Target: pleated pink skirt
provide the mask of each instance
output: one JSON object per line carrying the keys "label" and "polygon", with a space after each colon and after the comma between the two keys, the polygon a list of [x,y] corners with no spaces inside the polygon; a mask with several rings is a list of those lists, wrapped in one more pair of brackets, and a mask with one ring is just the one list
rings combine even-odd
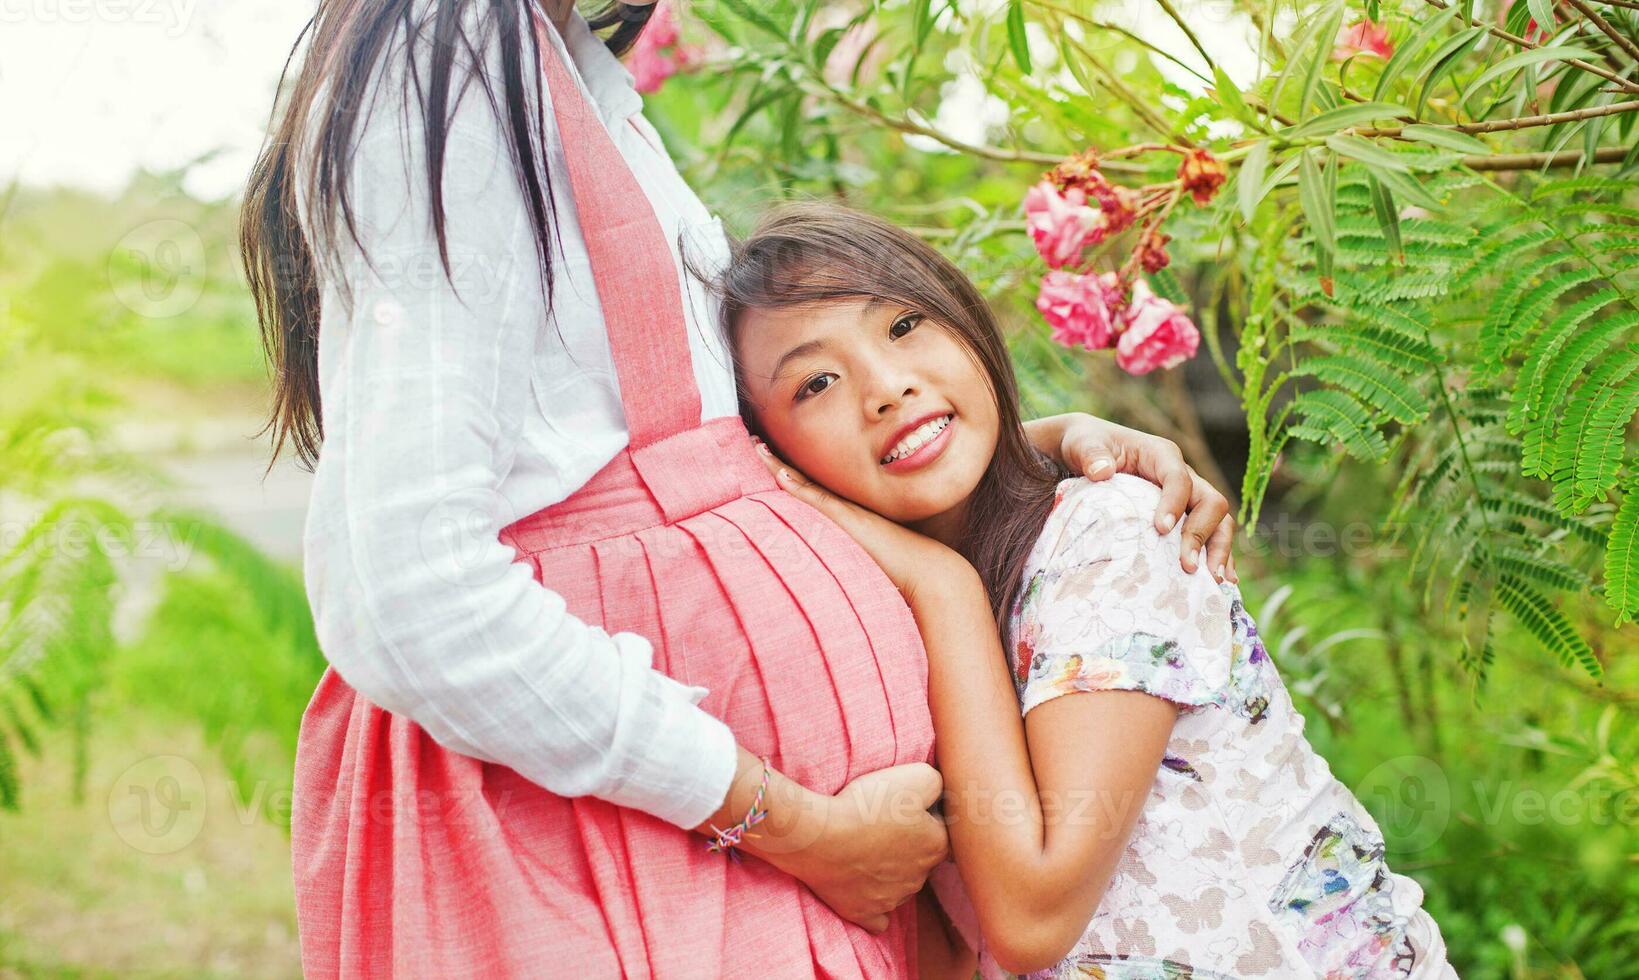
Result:
{"label": "pleated pink skirt", "polygon": [[[907,978],[915,969],[914,902],[901,907],[880,937],[840,919],[799,882],[748,855],[738,863],[705,850],[704,839],[645,814],[587,798],[560,798],[503,767],[444,750],[414,723],[373,706],[327,669],[301,723],[292,822],[292,847],[304,970],[309,977]],[[726,417],[645,448],[641,460],[625,451],[568,500],[513,523],[501,535],[577,616],[613,632],[636,631],[654,642],[656,667],[679,681],[711,689],[701,706],[726,722],[742,744],[814,791],[833,793],[858,775],[896,764],[933,761],[925,654],[910,611],[883,572],[841,528],[773,484],[740,420]]]}

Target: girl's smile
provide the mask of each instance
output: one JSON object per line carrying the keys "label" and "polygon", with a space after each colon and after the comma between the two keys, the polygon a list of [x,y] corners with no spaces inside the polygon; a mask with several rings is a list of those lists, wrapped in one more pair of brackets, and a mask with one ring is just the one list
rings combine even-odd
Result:
{"label": "girl's smile", "polygon": [[881,464],[891,472],[902,473],[918,469],[936,460],[949,443],[949,434],[955,418],[954,413],[937,413],[927,419],[912,423],[907,426],[903,436],[895,440],[892,451],[884,455]]}
{"label": "girl's smile", "polygon": [[952,330],[928,316],[880,298],[844,297],[796,306],[747,310],[735,335],[745,397],[764,436],[778,454],[817,482],[891,519],[935,533],[960,530],[962,508],[984,474],[996,449],[999,426],[995,398],[981,365]]}

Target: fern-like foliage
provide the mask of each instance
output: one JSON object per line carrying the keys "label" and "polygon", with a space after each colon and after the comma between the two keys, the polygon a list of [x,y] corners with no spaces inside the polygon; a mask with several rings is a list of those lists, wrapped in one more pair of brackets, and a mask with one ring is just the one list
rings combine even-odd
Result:
{"label": "fern-like foliage", "polygon": [[1639,408],[1639,289],[1634,288],[1639,212],[1621,203],[1629,185],[1587,178],[1541,183],[1523,197],[1461,170],[1430,175],[1423,186],[1437,200],[1489,190],[1485,205],[1468,215],[1397,213],[1373,178],[1344,168],[1338,180],[1330,244],[1324,253],[1309,234],[1290,238],[1288,218],[1263,207],[1255,227],[1260,239],[1240,355],[1254,448],[1243,491],[1243,517],[1254,520],[1275,461],[1295,442],[1308,442],[1375,463],[1396,462],[1406,474],[1389,520],[1409,554],[1409,571],[1430,602],[1442,597],[1465,626],[1465,662],[1481,676],[1490,659],[1494,615],[1503,612],[1564,663],[1600,676],[1600,655],[1562,611],[1558,597],[1600,591],[1621,625],[1639,613],[1633,419]]}
{"label": "fern-like foliage", "polygon": [[84,720],[89,699],[105,677],[105,665],[115,647],[112,625],[118,577],[109,544],[131,547],[131,523],[123,513],[105,501],[72,496],[56,501],[33,522],[0,560],[0,808],[17,809],[21,800],[14,747],[39,756],[43,726],[63,722],[75,736],[75,794],[83,793],[85,734]]}

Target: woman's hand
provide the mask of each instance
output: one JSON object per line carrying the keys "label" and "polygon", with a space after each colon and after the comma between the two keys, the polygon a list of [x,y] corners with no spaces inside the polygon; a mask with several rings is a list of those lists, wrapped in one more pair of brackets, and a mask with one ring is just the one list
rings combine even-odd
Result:
{"label": "woman's hand", "polygon": [[824,513],[854,538],[885,572],[907,601],[913,605],[918,584],[928,582],[942,564],[948,562],[965,562],[956,552],[942,543],[896,523],[807,479],[802,473],[779,459],[761,440],[757,440],[758,450],[781,487]]}
{"label": "woman's hand", "polygon": [[1162,487],[1154,524],[1161,534],[1169,533],[1181,514],[1184,518],[1180,561],[1185,571],[1194,573],[1203,544],[1207,552],[1207,566],[1217,580],[1238,582],[1231,546],[1235,528],[1228,499],[1187,465],[1177,444],[1168,439],[1136,430],[1084,413],[1072,413],[1028,421],[1023,426],[1036,449],[1060,461],[1067,469],[1098,482],[1120,471],[1141,477]]}
{"label": "woman's hand", "polygon": [[819,837],[807,848],[775,859],[777,866],[805,883],[817,896],[842,917],[878,935],[888,927],[890,913],[921,890],[930,871],[950,855],[944,823],[928,811],[943,791],[939,772],[925,763],[912,763],[875,771],[856,778],[828,801]]}

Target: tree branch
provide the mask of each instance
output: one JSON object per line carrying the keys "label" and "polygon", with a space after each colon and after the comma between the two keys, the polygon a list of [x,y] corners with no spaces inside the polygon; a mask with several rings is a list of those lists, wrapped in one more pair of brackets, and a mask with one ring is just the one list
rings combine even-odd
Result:
{"label": "tree branch", "polygon": [[1077,42],[1071,41],[1071,45],[1095,68],[1107,86],[1141,118],[1148,125],[1162,136],[1189,145],[1193,145],[1181,134],[1173,132],[1172,127],[1131,90],[1091,52]]}
{"label": "tree branch", "polygon": [[1213,79],[1201,74],[1196,68],[1187,64],[1174,55],[1147,41],[1128,29],[1118,25],[1095,20],[1084,15],[1045,0],[1025,0],[1033,6],[1052,11],[1062,16],[1098,30],[1109,31],[1123,35],[1146,49],[1170,61],[1211,85]]}
{"label": "tree branch", "polygon": [[[972,156],[1005,163],[1032,163],[1052,167],[1063,161],[1068,154],[1008,149],[981,144],[972,144],[959,140],[933,128],[903,117],[891,116],[865,103],[855,100],[836,88],[822,83],[814,94],[830,99],[845,109],[875,121],[884,126],[902,133],[925,137],[951,149]],[[1145,167],[1113,162],[1105,169],[1127,172],[1147,172]]]}
{"label": "tree branch", "polygon": [[[1639,99],[1631,101],[1556,113],[1483,122],[1456,124],[1440,124],[1437,128],[1470,134],[1498,132],[1553,125],[1601,116],[1628,112],[1639,111]],[[1366,137],[1398,137],[1403,133],[1403,127],[1384,127],[1375,129],[1354,130],[1355,135]]]}
{"label": "tree branch", "polygon": [[1185,19],[1169,0],[1156,0],[1159,4],[1185,35],[1203,59],[1209,70],[1215,70],[1215,63]]}
{"label": "tree branch", "polygon": [[[1567,59],[1563,63],[1573,66],[1611,81],[1626,91],[1639,92],[1639,82],[1634,82],[1604,68],[1578,59]],[[1458,19],[1471,26],[1484,26],[1491,35],[1525,49],[1536,49],[1539,45],[1506,31],[1460,15]],[[1450,6],[1443,0],[1424,0],[1429,4],[1443,10]]]}
{"label": "tree branch", "polygon": [[1583,0],[1567,0],[1573,7],[1583,14],[1585,18],[1613,40],[1620,49],[1630,57],[1639,63],[1639,44],[1617,30],[1596,11]]}
{"label": "tree branch", "polygon": [[[1474,156],[1463,157],[1461,162],[1471,170],[1484,171],[1529,170],[1544,167],[1561,167],[1577,165],[1582,162],[1584,154],[1579,149],[1554,153],[1534,153]],[[1623,147],[1606,147],[1596,150],[1590,163],[1603,163],[1618,162],[1625,158],[1630,149]]]}

